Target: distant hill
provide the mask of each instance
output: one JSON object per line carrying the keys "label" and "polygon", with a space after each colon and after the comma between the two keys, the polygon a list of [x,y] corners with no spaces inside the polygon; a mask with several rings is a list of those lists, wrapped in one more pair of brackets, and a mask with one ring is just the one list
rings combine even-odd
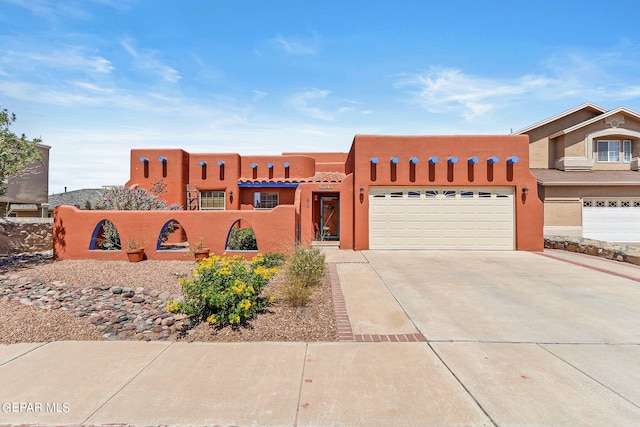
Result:
{"label": "distant hill", "polygon": [[102,196],[103,189],[81,189],[48,196],[48,201],[51,209],[60,205],[68,205],[75,206],[81,209],[85,209],[88,201],[92,209],[97,200]]}

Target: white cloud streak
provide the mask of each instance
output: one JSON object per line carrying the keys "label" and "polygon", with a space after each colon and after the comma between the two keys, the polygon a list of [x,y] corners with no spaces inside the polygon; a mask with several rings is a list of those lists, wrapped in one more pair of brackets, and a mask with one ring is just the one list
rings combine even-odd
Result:
{"label": "white cloud streak", "polygon": [[123,41],[121,44],[125,50],[134,60],[134,65],[138,68],[144,71],[158,76],[163,80],[170,83],[177,83],[180,81],[181,77],[180,73],[175,69],[162,63],[161,61],[156,58],[157,52],[150,50],[136,50],[129,41]]}

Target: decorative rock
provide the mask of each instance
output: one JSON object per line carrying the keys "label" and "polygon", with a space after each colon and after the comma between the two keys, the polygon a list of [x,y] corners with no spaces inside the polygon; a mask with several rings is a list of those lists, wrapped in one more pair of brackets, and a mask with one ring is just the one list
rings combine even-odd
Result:
{"label": "decorative rock", "polygon": [[175,322],[174,318],[172,317],[166,317],[168,318],[164,318],[161,323],[162,326],[172,326]]}
{"label": "decorative rock", "polygon": [[129,288],[123,288],[122,291],[122,295],[125,297],[129,298],[134,296],[135,295],[135,291],[133,289]]}
{"label": "decorative rock", "polygon": [[146,300],[144,298],[139,296],[134,296],[131,301],[134,303],[142,303]]}
{"label": "decorative rock", "polygon": [[114,287],[113,289],[112,287],[112,293],[115,294],[121,294],[122,292],[122,288],[118,287]]}

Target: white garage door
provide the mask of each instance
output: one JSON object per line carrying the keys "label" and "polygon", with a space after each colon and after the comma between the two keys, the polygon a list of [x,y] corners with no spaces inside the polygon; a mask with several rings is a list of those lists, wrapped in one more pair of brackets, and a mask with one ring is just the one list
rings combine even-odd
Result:
{"label": "white garage door", "polygon": [[640,242],[640,199],[624,198],[600,199],[591,199],[585,198],[583,201],[583,236],[587,238],[612,242]]}
{"label": "white garage door", "polygon": [[371,187],[369,195],[369,248],[374,249],[465,249],[514,250],[514,203],[513,188],[506,187]]}

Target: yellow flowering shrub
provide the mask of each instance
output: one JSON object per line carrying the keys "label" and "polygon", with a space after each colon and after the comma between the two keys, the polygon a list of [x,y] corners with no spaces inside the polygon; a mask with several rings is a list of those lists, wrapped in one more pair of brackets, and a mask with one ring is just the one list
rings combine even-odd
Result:
{"label": "yellow flowering shrub", "polygon": [[269,280],[278,273],[277,262],[284,257],[270,254],[266,255],[259,254],[248,263],[241,255],[227,256],[213,255],[199,262],[192,274],[192,278],[180,280],[185,301],[179,302],[171,302],[167,304],[167,311],[184,313],[205,320],[209,324],[222,327],[228,324],[234,326],[243,324],[265,308],[269,304],[274,302],[274,298],[261,296],[262,290]]}

